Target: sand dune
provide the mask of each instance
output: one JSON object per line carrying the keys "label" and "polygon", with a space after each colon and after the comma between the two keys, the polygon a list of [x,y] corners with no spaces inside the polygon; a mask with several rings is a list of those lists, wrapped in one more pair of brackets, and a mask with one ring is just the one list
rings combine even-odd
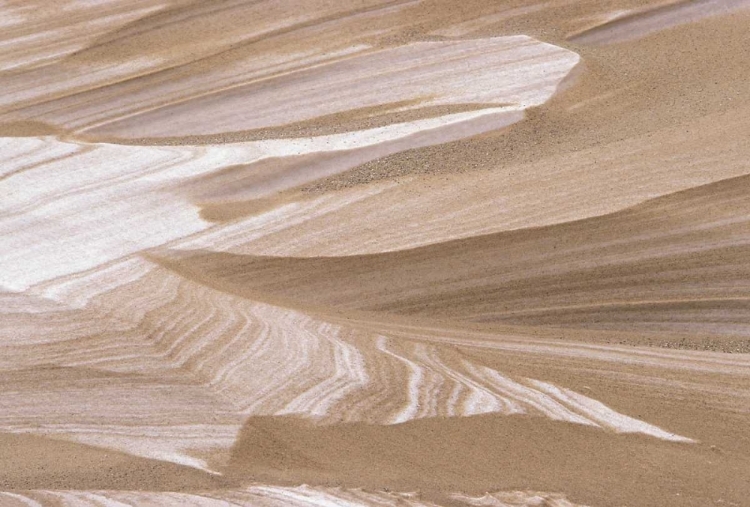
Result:
{"label": "sand dune", "polygon": [[693,22],[704,17],[730,14],[735,10],[746,9],[750,7],[750,3],[743,0],[706,0],[689,2],[680,1],[649,8],[618,16],[607,22],[574,36],[573,40],[580,43],[589,44],[611,44],[641,37],[677,25]]}
{"label": "sand dune", "polygon": [[[142,249],[159,245],[209,228],[211,224],[197,216],[195,205],[190,200],[222,202],[264,197],[321,177],[343,172],[370,160],[404,150],[448,142],[500,128],[522,119],[521,110],[540,104],[553,93],[556,85],[577,60],[575,54],[519,36],[468,43],[446,43],[453,52],[436,49],[427,63],[415,58],[418,73],[421,65],[450,76],[450,67],[440,69],[439,61],[466,60],[474,69],[475,90],[467,89],[460,80],[452,85],[440,76],[436,80],[446,89],[446,96],[433,99],[437,103],[448,100],[458,104],[470,100],[496,104],[487,108],[344,133],[289,139],[274,139],[218,146],[142,147],[66,142],[50,137],[5,138],[5,165],[0,183],[12,196],[3,203],[5,218],[3,222],[6,260],[20,272],[6,272],[13,277],[0,280],[5,286],[14,287],[89,268]],[[508,67],[505,86],[488,88],[488,78],[498,84],[496,73],[480,59],[482,47],[499,47],[500,60],[495,64]],[[401,84],[384,82],[375,87],[385,91],[414,80],[407,71],[394,74]],[[24,234],[41,234],[48,238],[44,245],[34,245]],[[128,196],[125,200],[94,214],[89,211],[115,201],[114,196]],[[521,69],[532,82],[519,86],[513,75]],[[410,87],[428,96],[438,92],[413,82]],[[362,94],[351,97],[361,106],[373,106]],[[166,197],[187,185],[190,189],[185,197]],[[136,216],[150,226],[134,228],[128,223]],[[517,53],[521,61],[508,65],[507,60]],[[183,124],[174,122],[174,112],[167,112],[170,125]],[[74,179],[70,179],[71,168],[81,168]],[[307,78],[295,75],[295,80],[305,86]],[[259,102],[279,110],[260,95]],[[534,59],[547,60],[552,59],[541,66]],[[225,100],[230,111],[238,108]],[[466,80],[463,71],[454,77]],[[139,120],[140,132],[147,121]],[[258,115],[257,105],[248,109]],[[177,215],[182,225],[175,228]],[[465,95],[451,94],[451,88]],[[111,235],[103,232],[114,227]],[[476,89],[486,94],[478,97]],[[350,69],[345,75],[357,74]]]}
{"label": "sand dune", "polygon": [[[17,343],[18,335],[6,337],[4,346],[7,369],[6,383],[15,387],[2,395],[2,405],[14,408],[2,417],[2,431],[41,434],[130,452],[137,455],[212,470],[221,465],[223,452],[231,447],[243,417],[295,415],[323,424],[356,421],[389,426],[420,418],[466,416],[489,413],[531,415],[624,433],[641,433],[667,441],[692,442],[693,438],[676,434],[618,412],[581,393],[527,376],[510,375],[468,358],[428,330],[413,330],[408,335],[364,322],[343,324],[296,311],[241,299],[189,282],[163,269],[139,265],[142,261],[117,268],[120,281],[130,278],[130,283],[106,287],[106,274],[87,275],[85,283],[105,292],[90,295],[85,305],[100,321],[106,311],[106,320],[86,324],[89,334],[51,338],[46,342]],[[9,314],[18,329],[27,328],[29,319],[20,310]],[[66,288],[46,287],[45,292],[67,300]],[[66,320],[84,325],[80,309]],[[54,329],[67,328],[62,324],[56,318]],[[82,296],[80,280],[74,296]],[[41,413],[35,411],[43,402],[47,409]],[[55,422],[46,419],[55,412]]]}
{"label": "sand dune", "polygon": [[747,205],[750,194],[747,177],[743,176],[672,194],[611,215],[552,226],[482,236],[403,251],[364,256],[307,258],[269,258],[217,253],[193,254],[178,251],[177,269],[208,284],[251,298],[269,294],[295,305],[310,305],[476,321],[596,329],[639,330],[658,333],[671,331],[721,337],[748,337],[746,310]]}
{"label": "sand dune", "polygon": [[[368,492],[361,490],[345,490],[338,488],[313,488],[306,486],[291,488],[264,486],[254,486],[246,489],[230,490],[219,493],[192,494],[182,493],[105,492],[76,492],[36,491],[0,494],[0,498],[10,507],[33,505],[41,501],[45,504],[94,506],[112,504],[127,506],[172,506],[193,505],[199,507],[214,507],[244,504],[263,506],[293,506],[302,507],[323,505],[370,506],[381,506],[432,507],[439,504],[420,499],[415,493]],[[520,491],[516,492],[498,492],[479,497],[456,497],[451,504],[472,505],[489,505],[495,507],[520,507],[544,505],[555,507],[576,507],[559,495]]]}
{"label": "sand dune", "polygon": [[499,506],[746,505],[750,496],[750,317],[749,283],[750,122],[747,1],[644,1],[316,0],[124,0],[47,2],[0,0],[0,316],[0,506],[324,505]]}

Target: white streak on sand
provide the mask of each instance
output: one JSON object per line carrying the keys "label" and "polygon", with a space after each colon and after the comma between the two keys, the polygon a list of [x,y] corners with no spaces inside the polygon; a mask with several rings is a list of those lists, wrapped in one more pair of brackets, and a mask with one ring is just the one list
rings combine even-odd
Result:
{"label": "white streak on sand", "polygon": [[[215,147],[137,147],[110,145],[77,145],[46,137],[42,141],[52,149],[46,159],[30,161],[22,171],[17,167],[0,182],[0,190],[7,196],[0,207],[0,258],[9,269],[0,271],[0,283],[14,290],[23,290],[34,284],[89,269],[144,249],[150,248],[209,229],[213,225],[201,219],[195,206],[181,198],[168,195],[167,190],[184,180],[231,165],[249,163],[267,158],[354,149],[405,137],[417,132],[493,114],[504,109],[491,109],[402,124],[365,131],[303,139],[262,141]],[[5,139],[4,160],[17,161],[36,147],[26,140]]]}
{"label": "white streak on sand", "polygon": [[600,426],[609,428],[620,433],[641,433],[665,440],[680,442],[694,443],[694,440],[665,431],[655,426],[617,412],[598,401],[587,397],[565,388],[559,388],[551,384],[530,379],[527,381],[541,391],[555,398],[588,418]]}
{"label": "white streak on sand", "polygon": [[479,497],[473,497],[461,494],[455,494],[451,495],[452,498],[471,506],[482,507],[586,507],[579,504],[575,504],[569,501],[562,495],[526,491],[526,492],[517,491],[515,492],[500,492],[488,493]]}
{"label": "white streak on sand", "polygon": [[[28,491],[0,493],[0,502],[8,507],[37,507],[47,505],[62,505],[69,507],[235,507],[242,505],[251,505],[260,507],[439,507],[438,504],[422,499],[418,493],[408,492],[373,491],[304,485],[289,487],[254,484],[242,489],[230,489],[197,493],[118,491]],[[450,495],[454,501],[468,506],[505,507],[585,507],[567,501],[563,495],[526,491],[502,491],[488,493],[481,497],[473,497],[457,493]]]}

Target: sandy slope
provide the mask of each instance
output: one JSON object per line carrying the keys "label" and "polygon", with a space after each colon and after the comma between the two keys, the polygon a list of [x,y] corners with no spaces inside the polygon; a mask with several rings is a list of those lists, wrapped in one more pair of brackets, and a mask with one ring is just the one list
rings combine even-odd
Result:
{"label": "sandy slope", "polygon": [[175,269],[213,286],[251,298],[273,296],[296,306],[308,305],[475,321],[599,329],[641,330],[647,333],[679,332],[720,337],[748,337],[747,312],[748,211],[750,180],[744,175],[658,198],[610,215],[556,225],[481,236],[402,251],[361,256],[305,258],[259,257],[214,253],[205,254],[177,251]]}
{"label": "sandy slope", "polygon": [[50,2],[0,1],[0,360],[0,506],[323,505],[499,506],[746,505],[750,496],[750,358],[748,244],[750,94],[749,13],[746,1],[608,1],[298,0],[126,0]]}

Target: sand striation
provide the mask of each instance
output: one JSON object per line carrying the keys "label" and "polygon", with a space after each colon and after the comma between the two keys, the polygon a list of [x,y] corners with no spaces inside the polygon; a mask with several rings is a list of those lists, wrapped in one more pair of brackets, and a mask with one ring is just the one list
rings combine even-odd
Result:
{"label": "sand striation", "polygon": [[268,506],[559,507],[747,505],[750,497],[750,142],[749,3],[744,1],[640,1],[264,0],[122,0],[57,2],[0,0],[0,428],[0,506]]}

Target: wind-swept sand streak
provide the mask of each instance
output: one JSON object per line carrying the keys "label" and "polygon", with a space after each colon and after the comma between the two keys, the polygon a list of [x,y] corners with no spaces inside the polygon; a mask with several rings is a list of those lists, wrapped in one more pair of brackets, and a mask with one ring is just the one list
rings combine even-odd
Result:
{"label": "wind-swept sand streak", "polygon": [[[421,417],[454,416],[487,413],[538,413],[552,418],[600,426],[576,409],[565,408],[571,403],[528,386],[521,385],[491,370],[458,360],[449,350],[427,344],[403,342],[390,344],[388,337],[320,320],[301,313],[264,304],[243,301],[213,290],[184,283],[177,277],[157,269],[92,301],[93,308],[103,305],[110,307],[120,294],[149,293],[149,299],[122,302],[122,310],[110,312],[109,318],[124,322],[131,321],[135,331],[150,347],[142,349],[142,356],[125,359],[119,349],[93,349],[85,356],[73,350],[61,358],[66,366],[104,369],[124,373],[136,368],[143,372],[147,363],[164,368],[185,370],[241,413],[247,415],[296,415],[330,423],[338,420],[390,424]],[[409,378],[407,389],[396,387],[383,390],[393,376]],[[631,431],[627,424],[615,423],[613,419],[605,425],[616,431]],[[202,301],[212,310],[208,313],[202,312],[196,301]],[[283,357],[296,357],[297,361],[285,363]],[[516,400],[516,392],[524,393]]]}
{"label": "wind-swept sand streak", "polygon": [[[305,486],[285,487],[257,485],[246,488],[202,493],[178,493],[115,491],[98,491],[94,492],[72,491],[23,491],[16,493],[0,493],[0,498],[7,507],[36,507],[40,505],[53,507],[59,505],[75,507],[107,507],[114,504],[120,507],[178,507],[188,505],[196,507],[226,507],[240,505],[251,505],[261,507],[318,507],[332,505],[351,507],[439,507],[436,503],[423,499],[416,493],[404,493],[369,491],[358,489],[326,488]],[[561,495],[551,495],[543,493],[518,491],[514,492],[494,492],[478,498],[455,494],[451,505],[506,507],[533,507],[543,505],[551,507],[583,507],[569,502]]]}
{"label": "wind-swept sand streak", "polygon": [[[365,0],[354,6],[324,2],[270,1],[252,2],[232,0],[220,0],[208,5],[190,0],[139,0],[140,10],[130,1],[115,0],[94,3],[65,2],[63,13],[67,10],[70,16],[59,22],[59,10],[47,11],[45,2],[25,2],[20,11],[29,19],[37,20],[37,25],[24,23],[7,33],[12,37],[15,33],[25,35],[12,38],[7,44],[20,50],[12,64],[20,69],[0,78],[9,92],[0,101],[6,108],[13,110],[25,105],[44,103],[57,99],[83,94],[134,84],[137,90],[143,77],[152,76],[157,84],[162,77],[180,75],[180,68],[186,66],[194,71],[206,60],[226,64],[222,57],[237,47],[288,32],[296,34],[304,27],[313,28],[335,19],[396,6],[400,3],[386,0]],[[266,63],[292,63],[306,52],[282,43],[277,47],[281,50],[266,53]],[[350,39],[347,44],[326,42],[326,37],[321,37],[319,53],[358,45]],[[220,86],[230,78],[225,71],[211,86]],[[126,103],[145,99],[142,94],[132,97],[119,97]],[[50,42],[58,44],[57,54],[48,55]],[[42,59],[49,59],[43,67],[33,68]],[[185,81],[190,82],[188,76],[182,75],[183,85],[176,88],[184,90]],[[322,56],[313,56],[308,50],[309,64]],[[121,17],[107,16],[111,11],[124,13]],[[67,47],[59,42],[72,39],[72,44]],[[240,60],[248,58],[246,52],[240,51]],[[97,22],[104,26],[96,31]],[[38,30],[29,35],[30,27]]]}
{"label": "wind-swept sand streak", "polygon": [[606,0],[349,0],[160,0],[67,2],[0,0],[0,258],[0,504],[17,506],[232,505],[594,506],[655,504],[669,506],[744,505],[750,497],[750,357],[748,352],[748,115],[747,2]]}
{"label": "wind-swept sand streak", "polygon": [[623,15],[571,37],[571,41],[582,44],[611,44],[625,41],[641,37],[681,24],[693,22],[704,17],[726,15],[736,10],[750,8],[750,3],[746,0],[714,0],[682,1],[678,0],[653,8],[648,8]]}
{"label": "wind-swept sand streak", "polygon": [[[666,440],[689,442],[693,439],[670,433],[610,409],[587,396],[518,375],[513,380],[495,369],[465,358],[456,345],[478,346],[468,336],[450,345],[441,331],[413,330],[408,337],[385,327],[379,331],[320,319],[304,313],[241,299],[188,281],[162,268],[146,267],[141,261],[90,273],[79,280],[65,280],[59,289],[47,285],[43,291],[64,301],[69,293],[95,320],[107,315],[98,332],[81,320],[81,309],[68,317],[90,332],[79,337],[26,344],[19,334],[3,344],[3,355],[12,366],[3,376],[14,389],[3,392],[1,404],[7,407],[0,423],[3,431],[37,434],[81,442],[201,468],[221,468],[222,452],[232,444],[243,417],[295,415],[324,424],[346,422],[391,425],[421,418],[456,417],[488,413],[534,415],[626,433],[642,433]],[[503,355],[502,349],[487,344],[486,351]],[[9,317],[23,323],[22,315],[11,313]],[[510,354],[525,353],[525,344]],[[626,365],[633,354],[622,355]],[[39,318],[27,314],[26,323]],[[49,413],[55,413],[55,423],[48,420]],[[584,353],[592,362],[598,356]],[[94,289],[83,301],[78,298]],[[652,363],[661,369],[662,360]]]}
{"label": "wind-swept sand streak", "polygon": [[[209,490],[233,487],[232,483],[222,478],[191,467],[178,465],[170,462],[143,458],[127,453],[32,435],[0,433],[0,461],[3,465],[3,472],[0,483],[3,492],[45,488],[64,490],[138,489],[149,491],[184,491],[196,488]],[[6,506],[12,498],[23,499],[23,495],[0,493],[0,505]]]}
{"label": "wind-swept sand streak", "polygon": [[476,321],[596,329],[663,331],[748,339],[745,321],[748,277],[743,260],[748,259],[746,206],[750,192],[749,177],[742,176],[659,198],[627,210],[602,217],[542,228],[513,231],[407,250],[366,256],[307,258],[254,257],[220,253],[186,252],[174,254],[187,273],[238,294],[253,295],[266,294],[301,303],[313,301],[320,306]]}
{"label": "wind-swept sand streak", "polygon": [[[46,139],[50,147],[42,161],[20,160],[35,143],[6,137],[10,166],[0,184],[7,188],[25,190],[9,192],[10,198],[3,203],[0,226],[4,230],[6,263],[17,266],[12,278],[0,279],[7,286],[22,289],[24,285],[91,268],[145,248],[156,246],[210,228],[211,224],[199,217],[196,207],[185,198],[167,195],[185,182],[186,177],[237,164],[276,157],[293,156],[318,152],[338,152],[344,164],[332,171],[345,170],[355,165],[358,157],[376,157],[379,150],[393,151],[438,142],[457,133],[416,136],[421,130],[437,130],[452,123],[467,122],[468,135],[477,130],[499,127],[515,118],[493,110],[486,113],[469,113],[358,133],[294,141],[263,141],[224,148],[138,148],[109,145],[77,145]],[[317,177],[315,173],[305,175],[303,166],[284,174],[269,177],[262,174],[257,179],[266,179],[266,188],[245,191],[262,195]],[[373,146],[401,138],[400,142],[385,148],[373,147],[368,153],[347,161],[345,153],[363,146]],[[26,235],[33,233],[34,228],[47,229],[48,244],[36,246]],[[480,117],[487,114],[491,121],[469,126],[473,117]],[[78,166],[89,169],[76,171],[76,180],[69,179],[70,171]],[[128,198],[112,206],[115,197],[123,195]],[[46,218],[49,213],[57,217],[54,223]],[[181,227],[175,227],[175,217],[180,217]],[[92,209],[99,209],[100,213],[86,213]]]}
{"label": "wind-swept sand streak", "polygon": [[[513,105],[487,108],[346,133],[306,138],[268,140],[218,146],[139,147],[66,142],[51,138],[3,138],[7,163],[0,185],[10,195],[0,210],[4,262],[13,267],[12,277],[0,277],[1,284],[21,290],[38,282],[94,267],[121,257],[211,228],[211,224],[198,216],[195,206],[176,191],[191,181],[189,197],[212,201],[265,197],[295,185],[348,169],[368,160],[412,148],[442,143],[499,128],[521,119],[521,110],[545,101],[553,92],[555,86],[577,60],[575,54],[523,37],[472,42],[499,46],[500,68],[511,59],[515,70],[502,77],[502,87],[487,88],[486,79],[497,81],[496,69],[477,63],[473,71],[477,90],[447,85],[438,102],[499,99]],[[452,69],[451,59],[463,59],[461,45],[450,44],[459,54],[434,52],[428,66],[444,77],[454,74],[462,84],[463,74]],[[221,175],[214,172],[243,163],[248,167]],[[386,73],[395,79],[410,80],[408,72]],[[278,171],[277,161],[291,161],[287,171]],[[32,236],[41,234],[47,238],[45,244],[34,244]],[[526,68],[524,84],[515,73]],[[315,161],[315,157],[334,162],[325,165]],[[550,63],[556,65],[554,73],[548,70]],[[472,54],[482,56],[481,47]],[[351,100],[365,99],[361,93]],[[441,58],[451,65],[440,65]]]}
{"label": "wind-swept sand streak", "polygon": [[0,71],[27,69],[53,62],[84,48],[98,37],[103,36],[114,28],[122,26],[153,13],[168,5],[169,0],[161,2],[152,0],[89,2],[80,2],[65,0],[55,3],[53,7],[48,2],[36,0],[5,0],[0,5],[0,25],[4,29],[0,38],[0,48],[6,48],[0,57]]}
{"label": "wind-swept sand streak", "polygon": [[[423,42],[351,56],[340,61],[257,81],[244,86],[223,90],[130,117],[126,120],[96,127],[92,134],[106,137],[141,138],[204,135],[272,127],[294,123],[353,109],[380,106],[396,102],[414,102],[423,107],[457,104],[511,104],[524,108],[540,105],[551,95],[559,82],[578,61],[577,55],[557,47],[540,43],[524,36],[449,42]],[[35,117],[56,125],[55,118]],[[200,121],[195,115],[200,111]]]}
{"label": "wind-swept sand streak", "polygon": [[[458,104],[514,105],[518,109],[538,106],[550,97],[558,83],[579,60],[575,53],[521,35],[465,41],[418,42],[384,49],[361,46],[335,52],[322,61],[296,53],[268,61],[270,57],[245,59],[241,68],[247,80],[223,87],[211,71],[202,76],[210,88],[196,94],[197,83],[183,79],[156,82],[158,89],[149,89],[148,97],[135,102],[144,91],[114,101],[102,91],[103,97],[85,101],[80,95],[9,111],[4,121],[32,121],[55,126],[68,131],[88,130],[87,136],[122,139],[161,138],[214,135],[286,125],[349,111],[383,106],[398,110]],[[14,104],[33,99],[28,85],[21,87],[24,76],[10,76],[8,89],[19,88]],[[163,102],[168,94],[176,95],[171,104]],[[87,79],[94,82],[96,73],[89,70]],[[99,63],[104,71],[111,72],[110,66]],[[199,112],[202,121],[193,122]]]}
{"label": "wind-swept sand streak", "polygon": [[[283,204],[271,203],[269,211],[258,205],[245,208],[235,203],[224,207],[207,205],[203,211],[223,212],[225,218],[238,218],[250,213],[248,218],[225,223],[223,227],[175,244],[179,248],[199,248],[243,254],[316,257],[366,254],[411,248],[439,242],[514,229],[542,226],[607,214],[641,203],[648,199],[724,179],[747,174],[746,155],[742,149],[745,124],[750,112],[745,108],[734,112],[709,117],[694,124],[687,136],[683,127],[672,127],[656,138],[649,134],[580,153],[554,156],[535,163],[520,165],[517,171],[478,172],[456,175],[403,176],[397,185],[388,180],[329,193],[292,198]],[[224,176],[220,181],[229,182],[232,177]],[[698,146],[698,136],[706,144]]]}
{"label": "wind-swept sand streak", "polygon": [[576,507],[576,505],[570,502],[560,495],[550,495],[530,493],[514,492],[497,492],[493,493],[488,493],[480,497],[473,497],[457,494],[453,495],[454,499],[464,502],[469,505],[487,507],[507,507],[526,504],[537,505],[545,505],[549,507]]}

